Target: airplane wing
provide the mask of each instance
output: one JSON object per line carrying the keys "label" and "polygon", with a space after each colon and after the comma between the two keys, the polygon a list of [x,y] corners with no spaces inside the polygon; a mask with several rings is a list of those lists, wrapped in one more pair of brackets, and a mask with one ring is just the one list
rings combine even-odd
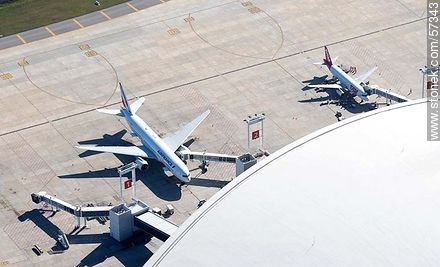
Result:
{"label": "airplane wing", "polygon": [[333,89],[342,89],[342,87],[338,84],[318,84],[310,85],[310,84],[306,86],[312,88],[316,88]]}
{"label": "airplane wing", "polygon": [[356,78],[355,77],[355,81],[359,82],[360,83],[365,82],[365,80],[367,80],[370,75],[376,71],[378,67],[377,66],[375,67],[367,72],[367,73],[361,75]]}
{"label": "airplane wing", "polygon": [[211,110],[207,110],[192,121],[181,128],[172,135],[166,137],[162,140],[174,151],[175,151],[185,142],[188,137],[200,124],[209,114]]}
{"label": "airplane wing", "polygon": [[84,150],[87,150],[100,152],[117,154],[128,155],[138,157],[148,158],[152,159],[156,159],[156,156],[148,149],[144,147],[130,146],[75,146],[76,148]]}
{"label": "airplane wing", "polygon": [[97,112],[113,115],[122,116],[122,112],[121,114],[120,110],[116,109],[109,109],[104,108],[100,109],[96,109],[96,111],[99,111]]}

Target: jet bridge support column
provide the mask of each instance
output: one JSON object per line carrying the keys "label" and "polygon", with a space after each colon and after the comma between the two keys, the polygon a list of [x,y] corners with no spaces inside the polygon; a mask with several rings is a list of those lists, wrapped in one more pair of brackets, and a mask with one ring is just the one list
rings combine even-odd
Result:
{"label": "jet bridge support column", "polygon": [[439,71],[439,67],[437,66],[429,66],[431,67],[424,66],[424,67],[419,69],[419,70],[422,74],[422,98],[424,98],[424,94],[427,89],[430,89],[425,87],[428,87],[426,83],[425,85],[425,80],[427,75],[432,75],[434,72]]}
{"label": "jet bridge support column", "polygon": [[[251,116],[248,116],[244,121],[247,125],[247,133],[248,147],[248,151],[250,148],[250,141],[255,139],[260,139],[260,149],[264,149],[264,144],[263,140],[264,136],[264,127],[265,113],[260,113],[262,114],[255,114]],[[256,123],[261,123],[261,125],[260,129],[251,133],[250,130],[251,125],[258,124]],[[260,136],[260,132],[261,130],[261,134]]]}
{"label": "jet bridge support column", "polygon": [[238,176],[257,163],[257,159],[253,156],[250,154],[248,153],[236,158],[236,176]]}
{"label": "jet bridge support column", "polygon": [[123,203],[125,203],[124,199],[123,198],[122,180],[122,176],[130,172],[131,172],[132,182],[132,198],[136,198],[136,175],[135,170],[137,166],[138,165],[134,162],[122,166],[117,169],[119,174],[120,186],[120,198]]}
{"label": "jet bridge support column", "polygon": [[134,225],[133,220],[133,216],[130,209],[124,204],[119,204],[121,205],[116,206],[111,209],[109,213],[110,221],[110,235],[115,239],[120,242],[131,237],[133,234],[133,229]]}

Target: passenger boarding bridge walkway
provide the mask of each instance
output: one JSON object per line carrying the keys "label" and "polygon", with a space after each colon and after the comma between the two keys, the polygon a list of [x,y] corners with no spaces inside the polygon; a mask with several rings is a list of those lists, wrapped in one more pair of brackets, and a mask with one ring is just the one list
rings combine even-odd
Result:
{"label": "passenger boarding bridge walkway", "polygon": [[[122,241],[131,237],[136,229],[142,230],[163,241],[167,240],[173,232],[177,230],[178,226],[170,222],[157,214],[145,203],[135,198],[135,192],[136,178],[134,169],[138,167],[137,163],[133,162],[118,169],[120,176],[120,194],[122,199],[122,175],[132,171],[133,191],[132,203],[127,204],[123,203],[116,206],[96,206],[90,207],[76,206],[43,192],[35,193],[31,194],[32,201],[37,204],[43,202],[48,204],[57,210],[62,210],[74,215],[77,219],[77,228],[81,227],[81,218],[84,218],[84,223],[86,226],[87,218],[110,217],[110,235],[118,241]],[[236,177],[252,166],[256,164],[257,160],[253,155],[247,153],[241,156],[200,152],[194,152],[187,149],[177,151],[182,160],[197,160],[202,162],[201,169],[207,171],[208,162],[212,161],[236,164]],[[69,246],[67,238],[65,238],[66,247]]]}
{"label": "passenger boarding bridge walkway", "polygon": [[376,85],[370,85],[372,86],[366,85],[364,87],[365,90],[369,95],[374,94],[387,98],[387,105],[389,100],[391,105],[391,101],[393,101],[399,103],[406,102],[410,100],[410,99],[406,97],[393,92],[390,91],[392,90],[381,88]]}
{"label": "passenger boarding bridge walkway", "polygon": [[37,204],[43,202],[48,204],[56,209],[65,211],[73,215],[77,218],[78,224],[77,226],[80,227],[80,218],[84,218],[86,223],[86,218],[101,217],[110,217],[110,235],[118,241],[122,241],[132,236],[134,231],[136,228],[144,231],[163,241],[165,241],[178,227],[178,226],[168,221],[162,217],[152,212],[147,204],[139,200],[133,200],[133,202],[129,204],[122,204],[115,206],[109,206],[87,207],[75,206],[62,200],[50,195],[45,192],[40,192],[31,194],[32,201]]}

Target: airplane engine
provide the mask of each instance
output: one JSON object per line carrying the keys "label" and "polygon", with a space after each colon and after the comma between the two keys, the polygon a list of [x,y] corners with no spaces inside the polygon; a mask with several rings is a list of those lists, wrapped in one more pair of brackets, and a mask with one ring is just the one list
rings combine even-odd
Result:
{"label": "airplane engine", "polygon": [[135,163],[136,161],[137,168],[140,170],[146,170],[148,167],[149,166],[147,161],[142,158],[138,157],[137,156]]}

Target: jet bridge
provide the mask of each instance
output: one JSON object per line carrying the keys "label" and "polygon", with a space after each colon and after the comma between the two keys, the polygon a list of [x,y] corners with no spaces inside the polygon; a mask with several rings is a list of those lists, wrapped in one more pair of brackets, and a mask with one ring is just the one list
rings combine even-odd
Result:
{"label": "jet bridge", "polygon": [[148,205],[141,201],[133,199],[133,202],[128,204],[122,204],[115,206],[107,206],[87,207],[75,206],[62,200],[50,195],[45,192],[40,192],[31,194],[32,201],[37,204],[44,202],[59,210],[65,211],[75,216],[78,220],[78,228],[80,225],[80,218],[103,217],[110,217],[110,235],[118,241],[122,241],[132,236],[135,229],[137,228],[150,234],[163,241],[165,241],[178,227],[178,226],[155,214],[151,211]]}
{"label": "jet bridge", "polygon": [[166,220],[160,216],[152,212],[145,212],[134,217],[134,226],[138,228],[143,229],[157,238],[165,242],[170,236],[173,233],[177,230],[178,226]]}
{"label": "jet bridge", "polygon": [[58,210],[62,210],[67,212],[79,218],[84,218],[97,217],[108,216],[110,210],[113,206],[107,206],[87,207],[75,206],[62,200],[50,195],[45,192],[35,193],[31,194],[32,201],[37,204],[44,202],[54,207]]}
{"label": "jet bridge", "polygon": [[202,162],[205,161],[211,161],[227,163],[236,163],[237,156],[224,154],[211,153],[201,152],[195,152],[187,150],[183,150],[185,151],[179,151],[179,156],[180,156],[182,160],[197,160]]}
{"label": "jet bridge", "polygon": [[196,160],[202,163],[199,167],[203,173],[207,172],[208,164],[211,161],[225,163],[234,163],[236,167],[236,176],[237,176],[252,166],[256,163],[256,159],[251,154],[247,153],[241,156],[230,155],[224,154],[211,153],[201,152],[193,152],[186,148],[182,149],[184,150],[177,151],[177,155],[184,161],[190,160],[192,161]]}
{"label": "jet bridge", "polygon": [[386,98],[388,105],[388,100],[390,101],[394,101],[398,103],[406,102],[410,100],[411,99],[406,98],[406,97],[393,92],[390,91],[392,90],[381,88],[377,85],[374,85],[370,86],[366,86],[364,87],[366,91],[370,94],[375,94]]}

